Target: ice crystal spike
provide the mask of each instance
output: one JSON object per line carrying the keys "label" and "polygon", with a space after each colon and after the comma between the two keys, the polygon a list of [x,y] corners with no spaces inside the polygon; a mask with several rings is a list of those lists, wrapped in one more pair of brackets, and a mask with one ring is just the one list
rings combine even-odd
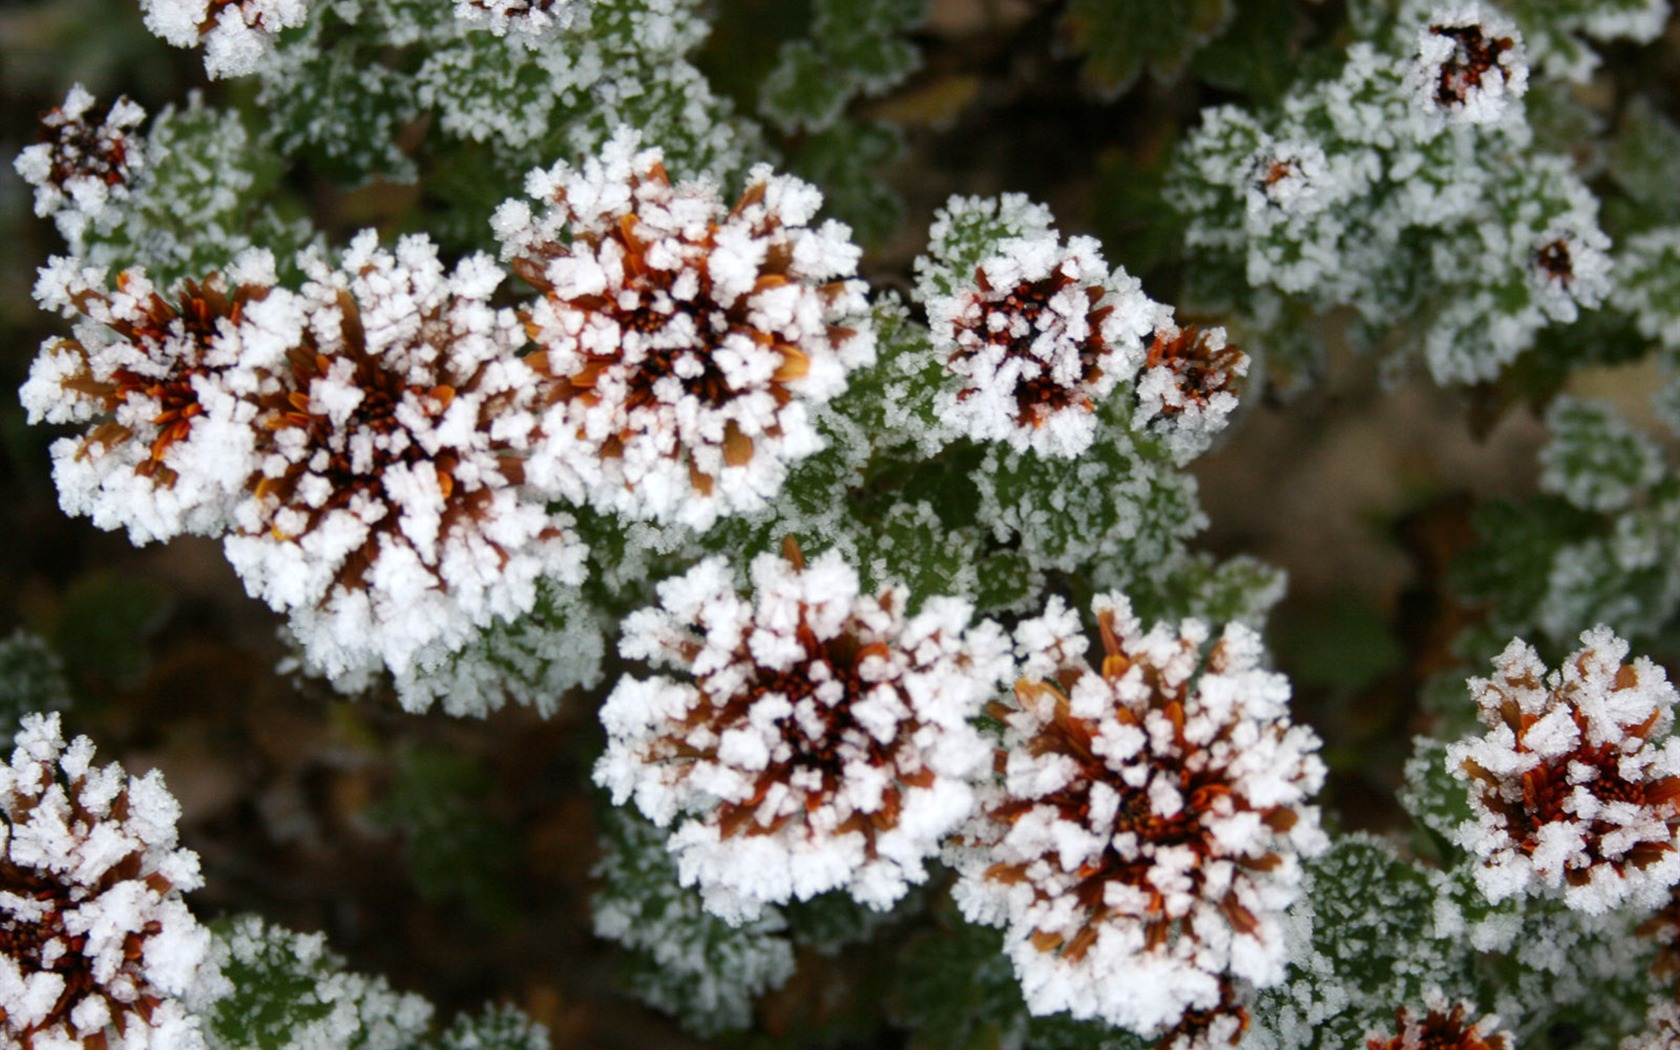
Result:
{"label": "ice crystal spike", "polygon": [[1513,1050],[1513,1042],[1507,1034],[1497,1031],[1499,1020],[1495,1015],[1471,1022],[1467,1021],[1469,1006],[1463,1003],[1454,1004],[1450,1009],[1443,1004],[1431,1006],[1421,1018],[1404,1006],[1396,1009],[1394,1033],[1382,1032],[1373,1033],[1366,1038],[1366,1048],[1373,1050]]}
{"label": "ice crystal spike", "polygon": [[524,465],[536,424],[531,367],[514,353],[521,342],[514,314],[489,302],[503,275],[486,256],[471,257],[447,274],[428,239],[409,236],[388,252],[369,230],[356,238],[338,268],[311,254],[302,260],[310,279],[300,294],[271,297],[260,320],[268,338],[248,340],[237,380],[255,406],[254,431],[260,436],[252,482],[233,514],[237,532],[226,540],[227,555],[252,592],[286,613],[311,662],[333,677],[361,670],[371,658],[401,675],[459,648],[497,618],[511,620],[533,608],[539,578],[580,583],[585,549],[561,518],[522,492]]}
{"label": "ice crystal spike", "polygon": [[1559,893],[1570,908],[1598,914],[1631,902],[1647,907],[1663,904],[1680,873],[1680,743],[1669,738],[1676,695],[1662,668],[1643,657],[1627,664],[1628,644],[1603,625],[1581,634],[1581,645],[1558,670],[1549,672],[1529,645],[1515,639],[1495,661],[1494,677],[1469,679],[1469,687],[1488,733],[1450,746],[1446,754],[1450,769],[1469,785],[1473,818],[1458,827],[1457,840],[1480,861],[1475,882],[1494,901],[1545,890]]}
{"label": "ice crystal spike", "polygon": [[969,604],[950,598],[932,598],[912,617],[902,587],[871,596],[860,594],[857,574],[833,551],[804,566],[768,553],[753,561],[753,598],[736,594],[727,564],[714,558],[659,587],[661,606],[636,613],[626,622],[623,654],[681,668],[692,678],[624,679],[601,709],[610,744],[594,775],[620,805],[631,800],[660,826],[678,823],[669,840],[683,882],[700,886],[707,908],[734,924],[756,917],[765,906],[843,888],[862,903],[884,910],[925,877],[924,859],[938,851],[939,840],[967,816],[972,798],[968,780],[987,759],[987,749],[969,720],[1008,670],[1007,640],[992,623],[971,626]]}
{"label": "ice crystal spike", "polygon": [[511,41],[534,46],[568,28],[592,0],[456,0],[455,13],[466,24],[488,30],[498,37],[506,37]]}
{"label": "ice crystal spike", "polygon": [[26,715],[9,765],[0,767],[0,1041],[21,1050],[149,1050],[202,1050],[206,1045],[194,1012],[216,993],[218,978],[210,960],[210,937],[186,909],[180,895],[201,885],[197,855],[177,846],[175,828],[180,809],[156,773],[133,779],[118,766],[92,767],[93,745],[85,736],[65,745],[57,715]]}
{"label": "ice crystal spike", "polygon": [[527,359],[543,382],[542,434],[528,463],[528,480],[559,495],[631,518],[709,527],[719,516],[762,508],[779,489],[789,465],[822,447],[809,410],[844,390],[848,371],[874,362],[874,341],[861,282],[851,279],[859,256],[843,224],[810,225],[822,197],[810,184],[755,166],[742,197],[726,208],[711,181],[672,185],[657,149],[641,149],[638,135],[625,131],[580,170],[563,164],[528,179],[528,190],[543,206],[539,215],[521,200],[504,203],[493,222],[514,270],[542,294],[523,319],[539,350]]}
{"label": "ice crystal spike", "polygon": [[1098,666],[1088,664],[1078,618],[1058,600],[1016,631],[1024,675],[1016,684],[1014,705],[997,703],[989,713],[1005,726],[995,765],[1000,779],[985,789],[953,855],[961,875],[954,896],[969,919],[1005,927],[1006,947],[1033,1013],[1068,1012],[1154,1035],[1175,1027],[1192,1045],[1216,1032],[1228,1037],[1243,1015],[1231,1000],[1231,980],[1270,985],[1284,974],[1283,913],[1301,894],[1300,858],[1325,847],[1316,808],[1307,804],[1325,776],[1315,734],[1288,721],[1288,681],[1260,668],[1260,639],[1245,627],[1231,626],[1203,657],[1208,628],[1195,619],[1143,632],[1124,596],[1107,594],[1094,602],[1104,649]]}
{"label": "ice crystal spike", "polygon": [[144,142],[136,130],[146,117],[144,109],[125,97],[119,97],[100,120],[93,117],[94,97],[79,84],[72,87],[63,103],[43,117],[40,141],[19,153],[14,165],[20,176],[34,188],[35,215],[53,218],[67,242],[78,243],[88,228],[111,220],[145,163]]}
{"label": "ice crystal spike", "polygon": [[136,544],[184,533],[216,534],[225,528],[231,503],[249,473],[255,437],[229,377],[242,352],[244,313],[271,293],[274,281],[272,258],[260,251],[244,255],[226,275],[216,274],[159,292],[141,271],[124,271],[108,288],[103,270],[79,270],[71,260],[54,260],[36,290],[44,305],[80,315],[74,338],[46,341],[19,395],[32,423],[87,424],[82,436],[58,439],[52,447],[55,481],[66,513],[89,516],[102,529],[124,528]]}

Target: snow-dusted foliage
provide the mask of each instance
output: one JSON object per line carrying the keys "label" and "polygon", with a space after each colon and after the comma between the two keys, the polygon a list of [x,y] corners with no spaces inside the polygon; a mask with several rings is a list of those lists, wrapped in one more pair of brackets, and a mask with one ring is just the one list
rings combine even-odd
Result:
{"label": "snow-dusted foliage", "polygon": [[1048,213],[1017,194],[998,199],[952,198],[935,218],[928,253],[919,260],[919,296],[926,302],[934,349],[957,382],[938,402],[939,419],[954,433],[978,440],[1007,441],[1012,448],[1060,458],[1075,458],[1091,446],[1096,430],[1096,405],[1138,373],[1151,332],[1170,322],[1170,311],[1145,296],[1138,281],[1121,270],[1110,271],[1094,238],[1078,236],[1063,244],[1050,225]]}
{"label": "snow-dusted foliage", "polygon": [[1495,661],[1495,676],[1470,679],[1469,687],[1487,734],[1449,746],[1446,759],[1455,775],[1470,784],[1471,818],[1455,829],[1458,842],[1481,862],[1475,876],[1478,887],[1493,901],[1551,890],[1573,909],[1600,914],[1630,901],[1650,907],[1664,902],[1680,871],[1680,742],[1668,739],[1677,697],[1663,670],[1643,656],[1627,664],[1628,644],[1603,625],[1582,633],[1580,646],[1557,671],[1549,671],[1529,645],[1515,639]]}
{"label": "snow-dusted foliage", "polygon": [[[1242,306],[1262,331],[1299,303],[1319,312],[1346,305],[1359,312],[1371,342],[1391,327],[1400,327],[1403,344],[1418,350],[1440,383],[1491,380],[1551,326],[1567,324],[1603,302],[1610,288],[1609,240],[1599,227],[1596,200],[1566,160],[1538,149],[1521,98],[1526,78],[1520,33],[1489,4],[1466,3],[1424,11],[1405,4],[1400,22],[1418,19],[1384,37],[1352,45],[1337,75],[1302,83],[1273,111],[1256,114],[1230,106],[1208,110],[1180,152],[1167,196],[1189,220],[1188,244],[1222,275],[1231,264],[1245,272],[1248,289],[1205,286],[1209,300]],[[1280,361],[1293,369],[1315,368],[1314,360]]]}
{"label": "snow-dusted foliage", "polygon": [[1313,731],[1289,724],[1287,679],[1262,669],[1259,636],[1235,624],[1203,655],[1209,628],[1194,619],[1144,632],[1123,595],[1109,594],[1093,603],[1104,646],[1099,666],[1088,663],[1079,617],[1058,600],[1016,630],[1022,670],[1013,705],[997,703],[989,711],[1004,727],[995,765],[1000,779],[982,789],[975,817],[952,855],[961,875],[954,894],[969,920],[1005,927],[1005,945],[1033,1013],[1069,1012],[1151,1035],[1207,1012],[1241,1017],[1232,981],[1264,986],[1281,981],[1287,960],[1284,914],[1301,894],[1301,860],[1326,848],[1316,808],[1308,803],[1325,776]]}
{"label": "snow-dusted foliage", "polygon": [[206,72],[212,78],[242,76],[252,73],[270,51],[275,37],[282,31],[302,24],[309,11],[309,0],[141,0],[147,28],[172,45],[187,49],[203,44]]}
{"label": "snow-dusted foliage", "polygon": [[822,195],[811,185],[757,166],[740,200],[727,208],[712,183],[671,184],[657,148],[642,149],[638,135],[622,134],[580,169],[564,164],[532,174],[526,187],[541,211],[518,199],[504,204],[493,220],[505,259],[542,294],[524,317],[539,350],[526,360],[540,378],[545,409],[525,476],[539,488],[625,516],[708,527],[721,515],[760,508],[779,490],[789,464],[821,448],[809,409],[844,390],[847,372],[874,361],[874,345],[861,283],[851,279],[859,257],[844,226],[831,220],[811,226]]}
{"label": "snow-dusted foliage", "polygon": [[713,558],[659,587],[660,605],[631,615],[620,647],[625,656],[683,669],[693,680],[625,678],[600,712],[610,740],[594,775],[620,805],[632,800],[655,824],[676,826],[669,839],[682,882],[700,886],[708,909],[735,924],[757,916],[765,906],[843,888],[861,903],[883,910],[926,878],[925,859],[938,851],[940,839],[967,817],[972,799],[968,781],[990,755],[970,720],[1010,667],[1006,637],[990,622],[970,626],[971,606],[957,599],[933,598],[912,616],[903,588],[862,595],[855,571],[833,552],[805,566],[794,547],[787,557],[763,554],[752,563],[753,596],[738,595],[728,563]]}
{"label": "snow-dusted foliage", "polygon": [[188,911],[180,895],[203,884],[197,855],[177,845],[176,824],[181,810],[157,772],[131,778],[117,765],[93,766],[93,742],[82,736],[65,745],[58,714],[26,716],[9,764],[0,769],[0,1006],[0,1042],[27,1050],[118,1047],[124,1050],[203,1050],[207,1041],[195,1014],[225,989],[211,957],[211,938]]}
{"label": "snow-dusted foliage", "polygon": [[54,108],[42,120],[42,141],[21,151],[13,164],[21,177],[34,188],[35,214],[53,218],[66,242],[78,243],[89,225],[110,224],[117,212],[111,205],[128,197],[132,183],[145,164],[144,141],[136,130],[145,118],[144,108],[124,97],[119,97],[99,120],[92,117],[95,98],[79,84],[75,84],[59,107]]}

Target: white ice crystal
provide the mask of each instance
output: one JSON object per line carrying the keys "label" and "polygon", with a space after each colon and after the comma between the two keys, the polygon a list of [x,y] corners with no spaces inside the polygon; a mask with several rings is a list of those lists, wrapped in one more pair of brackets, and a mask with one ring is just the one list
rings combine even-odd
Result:
{"label": "white ice crystal", "polygon": [[1454,3],[1436,9],[1417,35],[1416,54],[1405,78],[1418,104],[1426,113],[1451,121],[1487,126],[1510,118],[1510,111],[1526,91],[1528,71],[1522,40],[1514,23],[1490,5],[1471,0],[1467,3]]}
{"label": "white ice crystal", "polygon": [[849,371],[874,361],[874,342],[861,282],[850,280],[859,258],[846,227],[832,220],[812,227],[822,195],[809,184],[758,165],[738,203],[726,208],[711,182],[671,185],[657,149],[643,149],[635,132],[623,131],[584,167],[532,172],[526,187],[542,210],[516,199],[503,204],[492,223],[515,270],[542,293],[525,318],[539,352],[526,359],[542,378],[548,406],[526,472],[527,481],[559,496],[631,518],[709,527],[720,515],[759,509],[780,489],[788,465],[822,447],[808,409],[841,393]]}
{"label": "white ice crystal", "polygon": [[238,531],[226,539],[226,553],[252,593],[288,614],[310,662],[330,676],[354,672],[376,657],[400,676],[461,646],[496,619],[512,620],[533,608],[539,578],[580,583],[585,550],[563,517],[552,517],[518,486],[536,420],[532,369],[515,354],[521,339],[513,312],[490,305],[502,272],[483,256],[470,257],[448,274],[424,237],[406,237],[388,252],[370,230],[357,237],[337,268],[312,252],[299,260],[310,278],[300,293],[276,293],[246,315],[254,329],[232,378],[257,408],[257,430],[263,435],[255,482],[232,515]]}
{"label": "white ice crystal", "polygon": [[[1074,237],[1064,245],[1044,215],[1027,211],[1018,197],[992,201],[953,197],[936,219],[929,256],[918,262],[934,349],[959,383],[941,396],[935,409],[950,432],[982,441],[1004,441],[1017,450],[1031,449],[1040,455],[1073,458],[1090,448],[1096,433],[1096,406],[1119,385],[1130,381],[1142,364],[1149,335],[1170,319],[1170,311],[1145,296],[1138,281],[1121,269],[1109,270],[1093,237]],[[988,240],[978,263],[969,262],[968,226],[991,227],[1008,235]]]}
{"label": "white ice crystal", "polygon": [[1454,775],[1470,783],[1471,818],[1455,831],[1460,844],[1480,860],[1476,884],[1491,901],[1551,890],[1573,909],[1600,914],[1630,902],[1651,907],[1665,900],[1680,875],[1680,743],[1668,737],[1677,696],[1663,669],[1644,657],[1625,664],[1629,646],[1606,626],[1599,626],[1580,635],[1581,646],[1558,670],[1549,672],[1530,645],[1515,639],[1495,661],[1495,677],[1470,679],[1468,684],[1488,733],[1449,746],[1446,759]]}
{"label": "white ice crystal", "polygon": [[924,859],[937,852],[940,839],[969,815],[969,781],[990,754],[969,721],[1009,668],[1007,638],[990,622],[970,627],[971,608],[961,600],[934,597],[911,617],[902,588],[861,596],[856,572],[832,551],[803,567],[768,553],[753,561],[753,598],[737,595],[727,563],[714,558],[659,586],[660,604],[626,620],[622,654],[682,668],[693,680],[625,678],[601,708],[610,743],[594,774],[619,805],[631,800],[659,826],[677,824],[669,840],[683,884],[699,885],[708,909],[735,924],[758,915],[765,906],[843,888],[861,903],[883,910],[925,878]]}
{"label": "white ice crystal", "polygon": [[274,38],[283,30],[302,25],[309,14],[310,0],[140,0],[146,26],[151,32],[176,47],[189,48],[204,44],[206,72],[212,79],[252,74],[273,46]]}
{"label": "white ice crystal", "polygon": [[38,1048],[110,1047],[114,1050],[201,1050],[206,1044],[195,1012],[226,990],[210,956],[210,935],[192,917],[180,895],[202,885],[197,855],[178,846],[175,827],[180,810],[156,771],[143,778],[128,777],[118,765],[92,766],[93,744],[84,736],[65,745],[58,716],[26,715],[9,765],[0,768],[0,947],[0,1044]]}
{"label": "white ice crystal", "polygon": [[1015,637],[1023,672],[1013,705],[996,704],[991,713],[1004,724],[995,782],[986,787],[952,857],[960,873],[954,896],[969,920],[1005,927],[1005,944],[1033,1014],[1064,1011],[1153,1035],[1177,1024],[1190,1012],[1223,1008],[1231,979],[1264,986],[1281,980],[1285,966],[1284,912],[1301,895],[1301,859],[1327,846],[1310,799],[1325,776],[1313,732],[1289,724],[1287,680],[1260,667],[1261,641],[1252,631],[1233,624],[1203,658],[1209,628],[1193,619],[1143,632],[1124,596],[1109,594],[1094,603],[1105,646],[1100,669],[1088,665],[1078,616],[1055,598],[1043,616],[1022,622]]}
{"label": "white ice crystal", "polygon": [[128,197],[133,180],[146,166],[146,145],[136,130],[146,117],[143,107],[121,96],[96,124],[89,116],[96,99],[79,84],[72,86],[64,102],[43,119],[43,140],[22,150],[13,164],[17,172],[34,190],[35,215],[53,218],[66,242],[78,244],[87,230],[111,223],[118,215],[115,206]]}
{"label": "white ice crystal", "polygon": [[228,272],[160,291],[138,270],[120,273],[109,290],[103,269],[80,269],[74,260],[56,259],[45,269],[35,292],[44,307],[81,315],[73,339],[48,339],[19,394],[31,422],[90,425],[80,437],[59,438],[52,446],[55,480],[65,513],[88,516],[101,529],[124,528],[137,544],[185,533],[216,534],[225,527],[230,507],[255,466],[254,407],[244,401],[229,372],[241,361],[249,340],[263,338],[242,319],[247,309],[268,296],[275,281],[272,258],[254,250],[237,259]]}

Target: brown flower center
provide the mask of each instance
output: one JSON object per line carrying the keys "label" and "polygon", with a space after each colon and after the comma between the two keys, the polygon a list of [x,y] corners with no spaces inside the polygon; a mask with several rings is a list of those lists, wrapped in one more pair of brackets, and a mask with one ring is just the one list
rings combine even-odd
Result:
{"label": "brown flower center", "polygon": [[[1082,388],[1099,380],[1103,374],[1098,362],[1107,349],[1100,326],[1113,307],[1095,308],[1104,293],[1100,287],[1085,288],[1090,330],[1079,345],[1080,375],[1075,385],[1066,385],[1050,373],[1050,363],[1033,352],[1034,343],[1040,335],[1039,322],[1053,297],[1073,282],[1073,278],[1058,271],[1045,279],[1021,283],[1000,300],[980,299],[980,318],[969,328],[986,344],[1003,348],[1005,359],[1020,359],[1030,377],[1021,379],[1015,389],[1017,426],[1042,427],[1050,416],[1074,406],[1089,412],[1095,408]],[[983,269],[976,272],[976,281],[983,294],[993,290]],[[952,363],[975,356],[971,349],[958,349],[947,358]],[[1019,336],[1013,331],[1015,319],[1026,320],[1027,331]],[[967,399],[977,391],[972,387],[959,392],[958,399]],[[999,318],[1001,323],[994,328],[993,317]]]}
{"label": "brown flower center", "polygon": [[1463,104],[1472,92],[1480,89],[1486,76],[1498,67],[1500,56],[1514,48],[1514,40],[1510,37],[1488,38],[1479,25],[1451,27],[1431,25],[1430,32],[1453,40],[1456,46],[1453,56],[1440,66],[1434,94],[1435,103],[1445,108]]}

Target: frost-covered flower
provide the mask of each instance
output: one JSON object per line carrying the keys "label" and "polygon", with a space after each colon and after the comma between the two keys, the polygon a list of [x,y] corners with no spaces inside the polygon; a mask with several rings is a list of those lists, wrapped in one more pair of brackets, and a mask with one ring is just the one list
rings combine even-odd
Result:
{"label": "frost-covered flower", "polygon": [[274,38],[285,29],[302,25],[309,14],[310,0],[140,0],[146,26],[154,34],[176,47],[189,48],[204,44],[206,70],[209,77],[243,76],[254,72],[273,46]]}
{"label": "frost-covered flower", "polygon": [[1529,272],[1531,284],[1537,289],[1540,309],[1551,319],[1564,323],[1576,321],[1580,307],[1597,308],[1610,292],[1612,263],[1607,253],[1611,241],[1590,219],[1586,220],[1573,222],[1567,227],[1547,230],[1538,238],[1531,255]]}
{"label": "frost-covered flower", "polygon": [[951,294],[934,297],[926,305],[935,348],[944,354],[947,369],[961,379],[960,389],[941,398],[937,409],[944,424],[976,440],[1002,440],[1019,450],[1030,448],[1042,455],[1072,458],[1090,447],[1096,428],[1095,406],[1120,383],[1130,380],[1143,360],[1145,341],[1166,312],[1142,293],[1140,283],[1122,270],[1110,272],[1093,237],[1073,237],[1064,247],[1055,233],[1047,229],[1004,239]]}
{"label": "frost-covered flower", "polygon": [[1494,124],[1504,119],[1513,103],[1526,92],[1528,71],[1521,38],[1514,23],[1497,12],[1473,1],[1438,8],[1417,35],[1417,51],[1406,79],[1423,110],[1451,121],[1473,124]]}
{"label": "frost-covered flower", "polygon": [[145,162],[144,143],[136,130],[146,117],[144,109],[124,96],[112,104],[102,119],[93,119],[94,97],[78,83],[71,88],[63,104],[50,111],[42,120],[41,141],[23,150],[13,163],[18,174],[34,188],[34,207],[36,216],[53,217],[66,241],[78,242],[89,225],[108,217],[110,205],[124,200]]}
{"label": "frost-covered flower", "polygon": [[622,654],[684,669],[693,680],[625,678],[601,709],[610,744],[594,775],[620,805],[632,798],[645,815],[661,826],[679,822],[669,841],[684,885],[699,884],[708,909],[735,924],[758,915],[764,906],[844,888],[865,905],[884,910],[925,877],[924,859],[937,851],[940,839],[970,814],[969,780],[990,755],[969,720],[1009,670],[1008,639],[990,622],[971,627],[968,602],[934,597],[910,617],[902,587],[865,597],[854,570],[832,550],[805,567],[792,547],[787,558],[764,554],[752,562],[753,598],[737,595],[727,563],[713,558],[659,587],[661,606],[634,613],[626,622]]}
{"label": "frost-covered flower", "polygon": [[1457,828],[1459,842],[1481,860],[1476,885],[1493,902],[1546,887],[1561,892],[1568,907],[1591,913],[1605,912],[1631,900],[1648,907],[1662,904],[1680,871],[1680,741],[1667,739],[1677,696],[1663,669],[1644,657],[1627,664],[1628,644],[1602,625],[1580,635],[1582,645],[1558,671],[1549,672],[1531,646],[1515,638],[1495,661],[1495,676],[1468,680],[1487,734],[1449,746],[1446,760],[1456,776],[1469,782],[1473,818]]}
{"label": "frost-covered flower", "polygon": [[741,199],[727,207],[710,181],[672,185],[657,149],[639,149],[639,136],[626,129],[579,170],[563,164],[531,174],[526,189],[544,205],[539,215],[524,201],[506,201],[492,221],[515,270],[542,293],[524,320],[540,350],[526,360],[545,380],[543,435],[528,464],[528,479],[539,487],[626,517],[709,527],[720,515],[760,508],[779,490],[788,465],[822,447],[808,410],[844,390],[848,371],[872,363],[876,352],[861,282],[853,280],[859,253],[843,223],[810,226],[822,196],[808,183],[755,166]]}
{"label": "frost-covered flower", "polygon": [[1620,1050],[1671,1050],[1680,1044],[1680,1003],[1672,998],[1665,997],[1653,1001],[1646,1014],[1645,1025],[1642,1030],[1627,1037],[1620,1043]]}
{"label": "frost-covered flower", "polygon": [[1429,1004],[1427,1013],[1418,1018],[1404,1005],[1396,1009],[1395,1030],[1392,1034],[1386,1031],[1373,1032],[1366,1037],[1366,1047],[1371,1050],[1512,1050],[1512,1041],[1506,1033],[1498,1031],[1499,1017],[1490,1015],[1467,1023],[1468,1004],[1458,1002],[1449,1009],[1442,998],[1438,1003]]}
{"label": "frost-covered flower", "polygon": [[1281,212],[1307,212],[1323,201],[1325,184],[1331,178],[1328,160],[1322,148],[1315,143],[1303,141],[1268,142],[1249,157],[1246,208],[1251,215],[1276,209]]}
{"label": "frost-covered flower", "polygon": [[1143,632],[1124,596],[1109,593],[1093,602],[1105,649],[1099,668],[1087,664],[1079,617],[1055,598],[1042,617],[1022,622],[1015,636],[1024,674],[1015,686],[1016,705],[996,704],[990,712],[1005,726],[995,765],[1002,778],[986,788],[953,856],[961,874],[954,896],[970,920],[1006,927],[1005,942],[1030,1009],[1037,1014],[1065,1011],[1150,1034],[1173,1027],[1191,1010],[1212,1010],[1226,1004],[1229,978],[1267,986],[1284,973],[1283,913],[1301,893],[1300,857],[1325,848],[1316,808],[1306,804],[1325,776],[1313,731],[1288,722],[1288,680],[1260,668],[1261,641],[1250,629],[1232,624],[1202,659],[1209,628],[1193,619]]}
{"label": "frost-covered flower", "polygon": [[399,674],[458,648],[498,617],[510,620],[532,609],[539,578],[580,583],[585,550],[567,526],[519,488],[536,417],[531,404],[536,377],[515,352],[521,341],[515,314],[489,302],[504,275],[486,256],[470,257],[446,274],[429,239],[407,236],[388,252],[368,230],[356,238],[337,269],[312,252],[300,258],[309,280],[300,293],[275,294],[250,313],[266,338],[248,337],[236,378],[257,406],[258,477],[233,514],[238,533],[226,539],[226,553],[252,593],[287,613],[313,664],[331,676],[356,672],[374,657]]}
{"label": "frost-covered flower", "polygon": [[9,765],[0,767],[0,956],[0,1043],[23,1050],[194,1050],[205,1045],[194,1011],[222,990],[210,956],[210,937],[185,907],[180,895],[202,885],[197,855],[177,846],[175,825],[181,811],[157,772],[129,778],[118,765],[92,767],[94,747],[85,736],[65,745],[57,716],[26,715]]}
{"label": "frost-covered flower", "polygon": [[1169,321],[1156,331],[1136,385],[1138,404],[1133,417],[1133,427],[1146,428],[1164,439],[1175,458],[1182,462],[1205,449],[1215,434],[1224,428],[1239,401],[1233,388],[1237,380],[1247,375],[1250,363],[1249,355],[1226,342],[1226,332],[1221,326],[1201,331],[1195,324],[1182,328]]}
{"label": "frost-covered flower", "polygon": [[1211,1007],[1188,1009],[1177,1023],[1157,1043],[1156,1050],[1206,1050],[1237,1046],[1251,1024],[1247,1007],[1242,1003],[1232,981],[1221,981],[1219,1001]]}
{"label": "frost-covered flower", "polygon": [[536,44],[567,28],[592,0],[455,0],[455,15],[471,26],[487,29],[495,35],[522,43]]}
{"label": "frost-covered flower", "polygon": [[74,338],[46,341],[19,395],[32,423],[89,424],[82,436],[58,439],[52,446],[55,480],[65,513],[89,516],[101,529],[125,528],[136,544],[187,533],[214,534],[224,529],[231,501],[251,472],[254,443],[250,407],[240,403],[227,373],[240,359],[247,335],[245,312],[271,294],[275,279],[272,256],[255,250],[238,258],[226,275],[213,274],[200,282],[184,281],[163,294],[138,270],[118,274],[111,292],[102,269],[79,269],[74,260],[56,259],[44,271],[35,293],[44,307],[82,316]]}

